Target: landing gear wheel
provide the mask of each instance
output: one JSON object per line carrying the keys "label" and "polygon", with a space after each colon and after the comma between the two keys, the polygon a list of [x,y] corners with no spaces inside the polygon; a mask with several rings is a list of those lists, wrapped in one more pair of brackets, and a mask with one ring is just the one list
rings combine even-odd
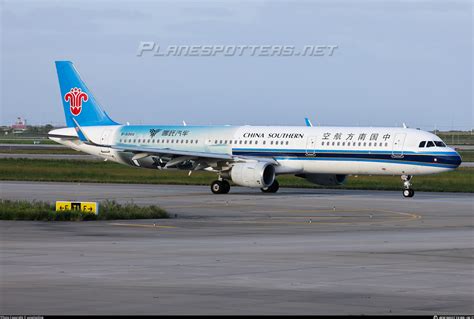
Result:
{"label": "landing gear wheel", "polygon": [[403,196],[407,198],[410,198],[414,196],[415,191],[412,189],[407,189],[403,190]]}
{"label": "landing gear wheel", "polygon": [[229,182],[227,180],[223,180],[220,182],[222,182],[224,186],[224,190],[223,190],[222,194],[226,194],[229,193],[231,187]]}
{"label": "landing gear wheel", "polygon": [[230,190],[230,185],[228,181],[224,180],[218,181],[220,180],[215,180],[217,181],[212,182],[211,187],[211,191],[215,194],[225,194],[229,192]]}
{"label": "landing gear wheel", "polygon": [[411,183],[412,176],[406,175],[402,175],[401,178],[404,184],[403,196],[406,198],[410,198],[414,196],[414,192],[415,193],[413,189],[411,189],[412,184]]}
{"label": "landing gear wheel", "polygon": [[279,189],[279,184],[277,180],[274,180],[274,181],[270,186],[265,188],[261,188],[261,191],[265,193],[276,193]]}

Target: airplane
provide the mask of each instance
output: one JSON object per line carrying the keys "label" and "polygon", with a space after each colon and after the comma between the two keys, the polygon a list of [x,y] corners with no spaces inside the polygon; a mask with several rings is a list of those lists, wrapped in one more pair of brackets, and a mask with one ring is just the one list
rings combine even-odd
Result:
{"label": "airplane", "polygon": [[258,188],[265,193],[276,193],[279,188],[277,177],[284,174],[294,175],[315,184],[326,186],[342,185],[349,175],[400,175],[402,182],[402,195],[406,198],[415,196],[412,181],[413,176],[439,173],[454,170],[461,164],[461,157],[455,150],[447,146],[438,136],[422,130],[403,127],[313,127],[310,121],[306,119],[306,126],[247,126],[140,125],[120,124],[112,120],[100,105],[79,75],[71,61],[55,61],[67,127],[50,131],[48,135],[51,140],[77,150],[119,163],[139,168],[156,169],[179,169],[191,172],[201,170],[216,173],[218,177],[211,184],[211,191],[216,194],[224,194],[230,191],[230,181],[237,185]]}

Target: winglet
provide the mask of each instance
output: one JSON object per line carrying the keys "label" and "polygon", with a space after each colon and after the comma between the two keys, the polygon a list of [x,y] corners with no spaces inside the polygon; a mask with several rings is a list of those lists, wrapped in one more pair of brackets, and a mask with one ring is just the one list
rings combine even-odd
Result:
{"label": "winglet", "polygon": [[310,120],[308,119],[310,118],[305,117],[305,122],[307,127],[312,127],[313,126]]}

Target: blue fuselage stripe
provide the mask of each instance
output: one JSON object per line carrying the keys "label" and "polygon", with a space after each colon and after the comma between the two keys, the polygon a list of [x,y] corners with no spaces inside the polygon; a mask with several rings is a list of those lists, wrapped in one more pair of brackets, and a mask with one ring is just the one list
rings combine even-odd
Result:
{"label": "blue fuselage stripe", "polygon": [[273,149],[247,149],[237,148],[233,150],[233,155],[264,157],[271,157],[280,160],[298,160],[341,161],[354,161],[377,162],[414,165],[429,166],[452,168],[459,166],[461,160],[458,154],[454,152],[441,152],[425,153],[407,152],[375,151],[347,151],[339,150],[335,151],[327,150],[317,150],[308,154],[305,150],[299,150],[283,149],[279,150]]}

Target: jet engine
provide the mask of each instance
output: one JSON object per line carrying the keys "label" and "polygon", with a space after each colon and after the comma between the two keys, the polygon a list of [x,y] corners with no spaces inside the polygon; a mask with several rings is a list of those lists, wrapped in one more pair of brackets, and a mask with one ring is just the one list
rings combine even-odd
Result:
{"label": "jet engine", "polygon": [[263,162],[251,162],[247,163],[238,163],[233,166],[230,172],[230,176],[233,182],[238,185],[249,187],[257,187],[261,188],[268,187],[272,184],[275,178],[275,168],[272,164]]}
{"label": "jet engine", "polygon": [[324,186],[331,186],[342,185],[346,180],[347,175],[331,174],[298,174],[300,175],[296,175],[296,176],[304,178],[310,182],[316,184]]}

